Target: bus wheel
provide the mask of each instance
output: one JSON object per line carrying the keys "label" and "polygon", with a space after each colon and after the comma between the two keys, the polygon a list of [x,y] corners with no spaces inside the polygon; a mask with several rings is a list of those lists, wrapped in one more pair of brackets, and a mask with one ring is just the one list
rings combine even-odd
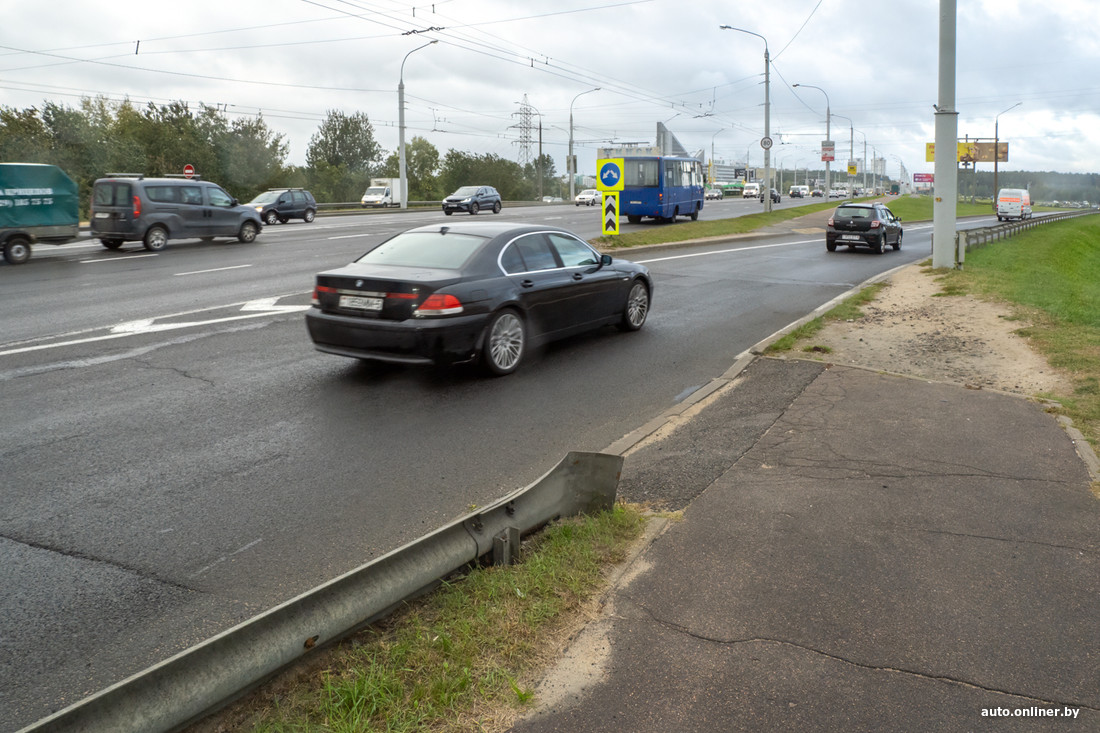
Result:
{"label": "bus wheel", "polygon": [[634,224],[640,224],[642,217],[638,215],[628,215],[627,218],[629,223]]}

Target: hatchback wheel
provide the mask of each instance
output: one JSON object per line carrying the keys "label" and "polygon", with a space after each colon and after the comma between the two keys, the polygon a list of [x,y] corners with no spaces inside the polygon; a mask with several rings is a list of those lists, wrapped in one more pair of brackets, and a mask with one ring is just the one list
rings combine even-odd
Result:
{"label": "hatchback wheel", "polygon": [[278,222],[279,218],[278,214],[275,210],[271,210],[264,215],[264,222],[268,225],[274,225]]}
{"label": "hatchback wheel", "polygon": [[649,290],[645,283],[639,280],[632,285],[626,301],[622,319],[619,324],[619,328],[624,331],[636,331],[642,328],[647,318],[649,307]]}
{"label": "hatchback wheel", "polygon": [[492,210],[494,214],[499,214],[501,210],[502,206],[500,201],[495,201]]}
{"label": "hatchback wheel", "polygon": [[309,223],[314,221],[315,217],[315,211],[312,209],[307,209],[304,213],[303,218],[305,222]]}
{"label": "hatchback wheel", "polygon": [[156,252],[162,250],[166,247],[168,240],[168,232],[164,227],[157,225],[150,228],[145,235],[143,242],[144,246],[147,250]]}
{"label": "hatchback wheel", "polygon": [[896,242],[892,246],[895,251],[901,250],[902,244],[902,239],[903,231],[898,231]]}
{"label": "hatchback wheel", "polygon": [[490,373],[496,376],[502,376],[510,374],[518,368],[525,354],[526,346],[525,326],[520,315],[512,310],[502,310],[493,316],[487,328],[483,354],[485,366]]}
{"label": "hatchback wheel", "polygon": [[258,233],[258,229],[256,225],[253,221],[244,221],[241,226],[237,237],[240,242],[245,243],[250,243],[254,241]]}
{"label": "hatchback wheel", "polygon": [[471,215],[475,215],[479,213],[479,204],[475,202],[471,204],[469,211]]}
{"label": "hatchback wheel", "polygon": [[876,240],[874,245],[872,249],[877,254],[882,254],[885,252],[886,244],[886,236],[883,232]]}

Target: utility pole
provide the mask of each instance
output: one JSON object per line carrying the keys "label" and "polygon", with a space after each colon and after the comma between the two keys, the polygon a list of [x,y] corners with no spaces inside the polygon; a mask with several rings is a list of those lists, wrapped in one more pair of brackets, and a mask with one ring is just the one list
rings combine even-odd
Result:
{"label": "utility pole", "polygon": [[938,103],[935,107],[935,142],[932,267],[938,269],[954,267],[956,260],[955,248],[958,186],[957,145],[958,114],[955,109],[956,95],[956,44],[957,0],[940,0],[939,37]]}

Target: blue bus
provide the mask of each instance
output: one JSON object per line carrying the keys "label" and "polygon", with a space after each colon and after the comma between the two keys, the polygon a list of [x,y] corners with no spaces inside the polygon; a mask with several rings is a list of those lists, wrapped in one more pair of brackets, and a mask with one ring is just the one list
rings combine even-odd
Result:
{"label": "blue bus", "polygon": [[674,221],[679,216],[687,216],[696,221],[704,202],[704,179],[701,161],[694,158],[667,156],[647,156],[643,157],[627,157],[623,159],[624,187],[620,195],[620,213],[625,215],[630,223],[639,223],[643,217],[655,218],[660,221]]}

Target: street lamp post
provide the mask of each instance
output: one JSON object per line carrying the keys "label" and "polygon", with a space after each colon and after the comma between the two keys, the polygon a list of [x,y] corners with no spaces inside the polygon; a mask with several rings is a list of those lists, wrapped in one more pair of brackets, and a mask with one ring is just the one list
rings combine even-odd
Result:
{"label": "street lamp post", "polygon": [[[850,138],[849,159],[849,163],[854,162],[854,131],[853,122],[851,118],[838,114],[834,115],[843,119],[848,119],[850,124]],[[851,198],[853,177],[850,172],[848,175],[848,183],[849,195]]]}
{"label": "street lamp post", "polygon": [[569,200],[573,201],[575,197],[575,177],[576,173],[574,159],[574,142],[573,105],[578,97],[589,93],[598,91],[602,88],[597,87],[580,93],[575,96],[570,104],[569,125],[569,138],[567,168],[569,176]]}
{"label": "street lamp post", "polygon": [[400,66],[398,91],[399,103],[399,167],[400,187],[399,196],[401,209],[407,209],[408,194],[405,147],[404,96],[403,68],[408,56],[415,52],[439,41],[433,40],[428,43],[414,49],[406,54]]}
{"label": "street lamp post", "polygon": [[772,143],[770,135],[770,57],[767,39],[760,34],[747,30],[726,25],[721,25],[719,29],[728,30],[733,30],[760,37],[765,43],[764,59],[765,71],[764,136],[760,143],[764,150],[764,190],[763,194],[765,212],[770,212],[772,208],[772,202],[770,194],[771,182],[771,173],[770,150]]}
{"label": "street lamp post", "polygon": [[1021,105],[1022,101],[1017,103],[995,116],[995,136],[994,159],[993,200],[993,207],[995,211],[997,207],[997,198],[999,190],[998,185],[998,171],[999,149],[999,117],[1009,111]]}
{"label": "street lamp post", "polygon": [[725,128],[721,128],[712,135],[711,155],[710,178],[710,184],[713,186],[715,182],[714,178],[715,176],[714,170],[715,164],[715,146],[714,141],[716,136],[727,129]]}
{"label": "street lamp post", "polygon": [[[831,108],[828,94],[825,90],[816,86],[795,83],[791,87],[804,87],[816,89],[822,92],[825,96],[827,104],[826,119],[827,128],[826,131],[826,140],[830,140]],[[825,180],[824,189],[825,197],[828,197],[830,189],[830,161],[825,159]]]}

